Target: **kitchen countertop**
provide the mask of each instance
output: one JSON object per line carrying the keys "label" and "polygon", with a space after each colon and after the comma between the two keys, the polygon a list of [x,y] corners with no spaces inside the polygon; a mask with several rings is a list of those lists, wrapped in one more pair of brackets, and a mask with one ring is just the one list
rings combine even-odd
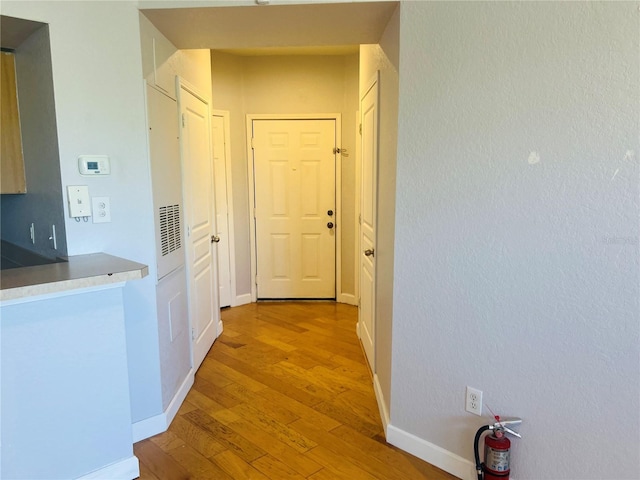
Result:
{"label": "kitchen countertop", "polygon": [[103,286],[142,278],[148,274],[148,266],[118,257],[102,253],[68,256],[68,261],[52,264],[3,270],[0,274],[0,302],[4,301],[24,299],[35,296],[54,294],[77,289]]}

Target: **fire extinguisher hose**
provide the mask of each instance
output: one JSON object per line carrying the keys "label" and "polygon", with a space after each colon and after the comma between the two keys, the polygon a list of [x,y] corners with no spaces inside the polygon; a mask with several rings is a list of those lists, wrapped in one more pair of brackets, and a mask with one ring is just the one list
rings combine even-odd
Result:
{"label": "fire extinguisher hose", "polygon": [[480,460],[479,449],[479,442],[482,434],[486,431],[490,429],[490,425],[484,425],[476,432],[474,440],[474,453],[475,457],[476,469],[478,480],[483,480],[483,468]]}

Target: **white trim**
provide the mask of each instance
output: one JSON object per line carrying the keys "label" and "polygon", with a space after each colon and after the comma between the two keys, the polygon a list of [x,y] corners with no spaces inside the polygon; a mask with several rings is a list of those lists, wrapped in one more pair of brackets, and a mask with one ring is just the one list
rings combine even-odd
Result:
{"label": "white trim", "polygon": [[387,436],[387,430],[390,424],[390,420],[384,397],[381,386],[379,382],[379,378],[377,374],[374,374],[373,382],[374,390],[383,426],[384,431]]}
{"label": "white trim", "polygon": [[168,428],[166,422],[166,417],[164,413],[162,413],[152,417],[136,422],[132,424],[132,431],[133,443],[135,443],[144,440],[153,436],[164,432]]}
{"label": "white trim", "polygon": [[[336,146],[342,146],[342,122],[340,113],[316,113],[314,114],[246,114],[246,121],[247,160],[250,222],[250,244],[251,280],[251,302],[257,302],[257,290],[255,281],[257,268],[255,220],[254,214],[255,198],[255,185],[252,144],[253,120],[307,120],[311,119],[335,121],[335,138]],[[341,190],[342,180],[342,158],[341,154],[335,154],[335,191],[336,207],[335,218],[336,232],[341,232],[342,210]],[[338,302],[341,295],[341,255],[342,243],[341,233],[336,235],[335,297]]]}
{"label": "white trim", "polygon": [[132,424],[132,430],[133,442],[135,443],[166,431],[169,426],[175,417],[179,409],[194,383],[194,378],[195,372],[191,369],[180,387],[176,393],[165,411],[160,414]]}
{"label": "white trim", "polygon": [[217,339],[223,332],[223,323],[221,319],[218,323],[217,330]]}
{"label": "white trim", "polygon": [[256,261],[257,263],[256,252],[255,209],[255,183],[253,163],[253,149],[252,145],[253,133],[253,116],[247,114],[246,119],[246,130],[245,130],[247,153],[247,163],[248,183],[247,187],[249,192],[249,214],[250,236],[250,267],[251,271],[250,282],[250,288],[251,302],[257,302],[257,291],[256,278],[257,272]]}
{"label": "white trim", "polygon": [[360,108],[356,113],[356,124],[355,129],[356,133],[355,166],[355,201],[354,209],[355,213],[354,224],[355,222],[354,233],[355,236],[354,243],[355,252],[354,259],[355,264],[354,269],[354,294],[356,301],[355,305],[358,305],[358,300],[360,297],[360,260],[361,248],[360,244],[361,234],[360,229],[361,201],[361,168],[362,170],[361,162],[362,138],[360,132],[361,119],[360,118]]}
{"label": "white trim", "polygon": [[175,417],[179,409],[194,383],[195,373],[192,367],[185,379],[172,399],[164,413],[166,429],[167,429]]}
{"label": "white trim", "polygon": [[239,306],[251,303],[256,301],[252,298],[252,293],[246,293],[248,294],[237,295],[235,298],[235,304],[232,306]]}
{"label": "white trim", "polygon": [[226,110],[211,109],[211,116],[218,116],[223,118],[225,145],[225,160],[227,203],[227,215],[230,269],[230,294],[231,308],[238,305],[233,301],[237,298],[236,284],[235,238],[233,201],[232,188],[233,190],[231,151],[230,144],[230,112]]}
{"label": "white trim", "polygon": [[[335,189],[334,193],[335,197],[335,222],[336,227],[334,231],[336,232],[335,255],[335,298],[338,303],[343,293],[342,288],[342,232],[343,228],[342,213],[342,154],[339,153],[335,155],[335,178],[334,185]],[[342,123],[341,114],[336,114],[335,127],[335,147],[342,149]]]}
{"label": "white trim", "polygon": [[337,302],[356,306],[357,302],[356,298],[354,294],[346,293],[342,293],[338,295]]}
{"label": "white trim", "polygon": [[125,479],[130,480],[138,478],[140,475],[139,462],[136,456],[132,456],[128,458],[112,464],[77,478],[77,480],[87,480],[102,479],[106,480],[119,479]]}
{"label": "white trim", "polygon": [[470,461],[438,446],[389,424],[387,430],[387,442],[455,476],[464,480],[475,480],[477,477],[474,464]]}
{"label": "white trim", "polygon": [[251,302],[257,302],[258,296],[256,281],[257,270],[256,265],[257,260],[256,255],[256,219],[255,215],[256,195],[256,182],[253,169],[253,115],[247,115],[246,120],[246,126],[245,135],[247,142],[247,182],[248,180],[247,190],[249,190],[249,240],[250,244],[249,251],[249,259],[251,270],[251,276],[249,280],[251,287]]}
{"label": "white trim", "polygon": [[[209,112],[209,116],[211,113],[211,101],[210,96],[204,93],[195,86],[180,76],[176,76],[176,89],[178,105],[180,101],[179,94],[181,88],[185,90],[194,96],[207,105]],[[180,112],[180,109],[177,110]]]}

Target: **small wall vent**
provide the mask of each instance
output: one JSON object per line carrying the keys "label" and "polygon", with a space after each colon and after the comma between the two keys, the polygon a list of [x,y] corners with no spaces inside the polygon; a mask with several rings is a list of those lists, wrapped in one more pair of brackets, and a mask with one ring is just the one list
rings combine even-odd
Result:
{"label": "small wall vent", "polygon": [[159,208],[160,234],[162,256],[165,256],[181,248],[181,237],[180,214],[180,205],[163,206]]}

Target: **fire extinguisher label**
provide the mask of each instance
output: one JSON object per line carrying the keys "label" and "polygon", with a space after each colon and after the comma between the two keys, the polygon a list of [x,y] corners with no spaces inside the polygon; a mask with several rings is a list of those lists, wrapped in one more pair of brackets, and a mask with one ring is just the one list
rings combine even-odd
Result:
{"label": "fire extinguisher label", "polygon": [[497,450],[487,446],[486,451],[485,466],[489,469],[496,472],[505,472],[509,470],[510,450]]}

